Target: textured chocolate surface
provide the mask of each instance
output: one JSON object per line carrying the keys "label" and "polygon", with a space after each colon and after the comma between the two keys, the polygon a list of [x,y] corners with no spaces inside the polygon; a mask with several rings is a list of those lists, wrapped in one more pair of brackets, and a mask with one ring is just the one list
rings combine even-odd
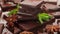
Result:
{"label": "textured chocolate surface", "polygon": [[43,5],[47,8],[45,9],[48,9],[53,10],[58,8],[57,5],[47,3]]}
{"label": "textured chocolate surface", "polygon": [[41,0],[39,1],[25,1],[21,2],[21,4],[26,6],[35,7],[39,5],[44,1]]}
{"label": "textured chocolate surface", "polygon": [[29,21],[21,23],[20,22],[19,27],[20,27],[24,30],[29,30],[35,28],[39,26],[38,22],[34,21],[36,22],[32,21]]}
{"label": "textured chocolate surface", "polygon": [[2,11],[8,11],[13,9],[16,8],[16,4],[5,4],[1,5],[2,7]]}

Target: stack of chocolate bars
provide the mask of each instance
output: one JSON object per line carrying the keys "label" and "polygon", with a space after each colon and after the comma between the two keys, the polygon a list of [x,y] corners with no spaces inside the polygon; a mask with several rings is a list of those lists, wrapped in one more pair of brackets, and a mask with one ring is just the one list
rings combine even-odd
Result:
{"label": "stack of chocolate bars", "polygon": [[[2,11],[9,11],[15,8],[16,8],[16,4],[19,3],[22,6],[20,7],[18,14],[12,17],[6,17],[6,16],[3,17],[7,20],[8,23],[7,23],[7,29],[12,32],[13,34],[40,34],[41,32],[43,32],[43,29],[47,24],[50,24],[54,22],[55,18],[52,18],[52,19],[46,22],[44,22],[44,24],[41,25],[41,23],[39,21],[37,16],[38,13],[42,13],[43,11],[48,11],[48,14],[49,12],[51,13],[50,11],[53,11],[54,10],[55,11],[56,9],[55,8],[59,9],[59,8],[57,8],[57,6],[55,4],[46,3],[44,1],[41,0],[39,0],[38,1],[36,0],[36,1],[32,1],[30,0],[29,2],[28,0],[24,0],[24,1],[22,0],[22,2],[18,2],[21,1],[21,0],[18,1],[18,0],[13,0],[14,3],[12,3],[12,5],[10,4],[10,2],[6,2],[6,4],[1,5],[2,6]],[[42,8],[39,7],[44,6]],[[17,16],[17,19],[15,17]],[[11,21],[14,21],[14,22],[11,22]],[[16,21],[13,20],[15,19]],[[11,20],[11,21],[8,20]],[[51,6],[53,6],[51,7]],[[47,6],[48,5],[48,6]],[[6,19],[7,18],[7,19]],[[2,29],[1,29],[2,30]],[[2,31],[1,32],[2,32]]]}
{"label": "stack of chocolate bars", "polygon": [[[37,16],[38,13],[41,12],[41,8],[40,7],[41,7],[41,5],[43,4],[43,1],[37,1],[35,2],[35,1],[34,2],[31,2],[31,1],[23,1],[23,2],[21,2],[21,6],[23,7],[20,9],[20,11],[18,12],[18,20],[16,22],[14,22],[14,25],[15,27],[14,27],[15,29],[14,29],[14,33],[17,33],[17,34],[19,33],[19,34],[26,34],[27,33],[27,34],[30,34],[31,33],[31,34],[40,34],[38,32],[40,28],[40,30],[43,30],[41,28],[45,27],[47,24],[50,24],[54,22],[55,19],[53,18],[53,19],[51,19],[51,20],[45,23],[43,25],[40,25],[39,21],[38,20],[36,16]],[[28,3],[27,3],[28,2]],[[36,2],[37,2],[37,3]]]}

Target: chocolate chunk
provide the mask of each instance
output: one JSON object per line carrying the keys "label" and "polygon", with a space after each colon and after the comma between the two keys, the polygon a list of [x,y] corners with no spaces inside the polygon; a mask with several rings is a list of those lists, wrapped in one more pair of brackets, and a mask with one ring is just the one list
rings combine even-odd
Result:
{"label": "chocolate chunk", "polygon": [[[24,21],[29,20],[37,20],[37,17],[32,16],[22,15],[18,15],[18,20],[21,20],[23,21],[26,20]],[[21,17],[20,18],[20,16],[21,16]]]}
{"label": "chocolate chunk", "polygon": [[33,16],[33,17],[37,15],[41,10],[36,8],[37,9],[33,9],[29,8],[30,9],[26,8],[23,7],[23,8],[19,10],[18,15],[26,16],[30,17],[28,16]]}
{"label": "chocolate chunk", "polygon": [[60,11],[51,13],[53,16],[59,16],[60,15]]}
{"label": "chocolate chunk", "polygon": [[50,2],[57,2],[57,0],[45,0],[43,1]]}
{"label": "chocolate chunk", "polygon": [[45,5],[45,3],[53,4],[57,5],[57,0],[43,0]]}
{"label": "chocolate chunk", "polygon": [[43,4],[43,6],[46,11],[49,10],[58,10],[60,8],[56,5],[47,3],[45,4]]}
{"label": "chocolate chunk", "polygon": [[26,30],[30,30],[39,26],[38,22],[34,21],[28,21],[26,22],[21,23],[20,22],[19,27],[21,27],[21,29]]}
{"label": "chocolate chunk", "polygon": [[2,6],[2,10],[4,11],[8,11],[13,9],[16,8],[16,4],[2,4],[4,5],[0,5]]}
{"label": "chocolate chunk", "polygon": [[56,12],[52,12],[51,14],[56,18],[60,18],[60,12],[58,11]]}
{"label": "chocolate chunk", "polygon": [[39,0],[41,1],[25,1],[21,2],[21,4],[26,6],[35,7],[41,4],[43,1]]}
{"label": "chocolate chunk", "polygon": [[14,28],[14,34],[18,34],[21,30],[19,28],[15,27]]}
{"label": "chocolate chunk", "polygon": [[3,28],[4,28],[4,24],[0,24],[0,34],[2,34]]}

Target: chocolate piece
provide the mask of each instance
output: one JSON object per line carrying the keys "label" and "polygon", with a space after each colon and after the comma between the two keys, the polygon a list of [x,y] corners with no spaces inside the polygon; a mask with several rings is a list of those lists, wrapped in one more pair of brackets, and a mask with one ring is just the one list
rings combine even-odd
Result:
{"label": "chocolate piece", "polygon": [[26,21],[28,22],[25,21],[19,24],[19,29],[21,26],[21,29],[26,30],[30,30],[39,26],[38,22],[36,21]]}
{"label": "chocolate piece", "polygon": [[56,12],[50,13],[54,16],[59,16],[60,14],[60,10],[59,12]]}
{"label": "chocolate piece", "polygon": [[57,2],[57,0],[45,0],[43,1],[50,2]]}
{"label": "chocolate piece", "polygon": [[43,0],[45,5],[45,3],[53,4],[57,5],[57,0]]}
{"label": "chocolate piece", "polygon": [[16,4],[2,4],[4,5],[0,5],[2,6],[2,10],[4,11],[8,11],[13,9],[16,8]]}
{"label": "chocolate piece", "polygon": [[35,16],[42,10],[35,8],[26,8],[24,7],[20,9],[18,13],[20,15],[31,16]]}
{"label": "chocolate piece", "polygon": [[37,6],[41,4],[43,1],[41,0],[39,1],[24,1],[20,3],[23,5],[28,6],[32,7],[32,8]]}
{"label": "chocolate piece", "polygon": [[24,31],[19,34],[35,34],[32,32]]}
{"label": "chocolate piece", "polygon": [[50,10],[55,10],[60,8],[56,5],[47,3],[45,4],[44,5],[45,9]]}
{"label": "chocolate piece", "polygon": [[[35,15],[41,11],[38,9],[34,10],[33,8],[32,10],[27,8],[25,9],[20,9],[18,13],[19,14],[24,15],[31,16]],[[27,9],[29,10],[26,10]]]}
{"label": "chocolate piece", "polygon": [[3,28],[4,28],[4,24],[0,24],[0,34],[2,34]]}
{"label": "chocolate piece", "polygon": [[23,21],[26,20],[24,21],[29,20],[37,20],[37,17],[32,16],[22,15],[18,15],[18,20],[21,20]]}
{"label": "chocolate piece", "polygon": [[18,34],[21,30],[19,28],[15,27],[14,28],[14,34]]}
{"label": "chocolate piece", "polygon": [[58,10],[57,12],[54,12],[50,13],[54,16],[56,17],[54,18],[60,18],[60,12]]}

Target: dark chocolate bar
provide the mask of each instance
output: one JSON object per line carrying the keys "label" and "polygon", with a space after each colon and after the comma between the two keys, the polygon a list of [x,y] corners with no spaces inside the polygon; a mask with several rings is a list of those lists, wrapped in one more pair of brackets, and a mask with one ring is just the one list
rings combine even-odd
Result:
{"label": "dark chocolate bar", "polygon": [[27,10],[23,9],[20,9],[18,13],[19,14],[23,15],[32,16],[37,14],[41,11],[38,9],[34,10],[33,8],[32,10],[27,8]]}
{"label": "dark chocolate bar", "polygon": [[37,20],[37,17],[26,15],[18,15],[18,20],[21,20],[23,21],[26,20],[24,21],[29,20]]}
{"label": "dark chocolate bar", "polygon": [[38,1],[27,1],[29,0],[21,2],[21,5],[28,6],[30,6],[30,9],[32,7],[33,8],[39,5],[43,2],[42,0]]}
{"label": "dark chocolate bar", "polygon": [[1,5],[2,7],[2,11],[8,11],[13,9],[17,7],[16,6],[14,3],[13,5],[9,4],[5,4]]}
{"label": "dark chocolate bar", "polygon": [[44,3],[56,4],[57,4],[57,0],[44,0]]}
{"label": "dark chocolate bar", "polygon": [[53,12],[51,13],[54,17],[55,15],[55,18],[60,18],[60,11],[56,11],[58,12]]}
{"label": "dark chocolate bar", "polygon": [[44,4],[43,3],[44,10],[48,11],[49,10],[56,10],[54,11],[59,10],[59,7],[56,5],[48,3]]}
{"label": "dark chocolate bar", "polygon": [[4,24],[0,24],[0,34],[2,34],[2,32],[4,28]]}
{"label": "dark chocolate bar", "polygon": [[20,26],[22,30],[30,30],[39,26],[39,25],[37,21],[26,21],[24,22],[19,24],[19,28]]}

